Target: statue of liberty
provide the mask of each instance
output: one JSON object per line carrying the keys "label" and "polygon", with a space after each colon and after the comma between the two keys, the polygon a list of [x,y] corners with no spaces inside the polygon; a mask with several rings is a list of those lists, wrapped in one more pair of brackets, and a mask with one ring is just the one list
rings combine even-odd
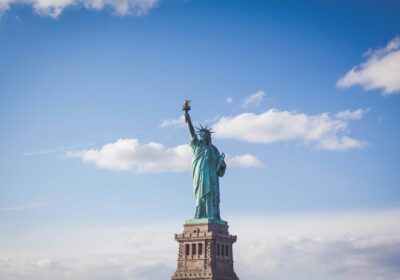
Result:
{"label": "statue of liberty", "polygon": [[220,201],[219,178],[224,175],[226,168],[226,164],[224,160],[225,155],[219,153],[218,149],[211,143],[211,137],[212,131],[206,127],[197,128],[197,136],[189,115],[190,106],[189,105],[190,100],[186,100],[183,105],[183,109],[185,116],[185,121],[188,125],[189,130],[191,137],[190,143],[194,156],[192,163],[193,193],[194,192],[196,203],[195,219],[207,218],[213,220],[221,220],[219,206]]}

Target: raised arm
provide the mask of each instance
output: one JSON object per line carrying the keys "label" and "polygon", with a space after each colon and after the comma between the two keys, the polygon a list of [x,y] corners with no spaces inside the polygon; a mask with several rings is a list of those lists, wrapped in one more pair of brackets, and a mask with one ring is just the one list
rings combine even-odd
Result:
{"label": "raised arm", "polygon": [[189,131],[192,138],[193,139],[197,139],[197,136],[194,129],[193,125],[191,121],[190,114],[189,116],[188,110],[185,110],[185,121],[188,125]]}

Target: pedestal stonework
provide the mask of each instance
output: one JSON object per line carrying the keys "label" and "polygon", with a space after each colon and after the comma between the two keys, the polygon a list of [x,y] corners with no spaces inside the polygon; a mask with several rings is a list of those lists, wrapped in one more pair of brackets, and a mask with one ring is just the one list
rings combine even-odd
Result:
{"label": "pedestal stonework", "polygon": [[221,221],[208,221],[203,219],[196,222],[196,220],[190,220],[185,223],[183,234],[175,234],[175,239],[179,244],[178,263],[178,267],[171,280],[184,280],[188,279],[203,280],[238,280],[233,267],[233,254],[232,245],[236,242],[237,237],[229,234],[227,222]]}

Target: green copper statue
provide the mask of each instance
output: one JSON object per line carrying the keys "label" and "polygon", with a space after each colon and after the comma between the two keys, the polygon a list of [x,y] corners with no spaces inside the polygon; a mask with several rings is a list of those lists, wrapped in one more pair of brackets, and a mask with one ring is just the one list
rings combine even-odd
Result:
{"label": "green copper statue", "polygon": [[190,101],[186,100],[183,105],[183,109],[185,116],[185,120],[188,125],[189,131],[191,136],[191,140],[190,144],[192,148],[194,155],[192,162],[193,189],[196,201],[196,206],[195,219],[207,218],[213,220],[221,220],[219,206],[220,201],[219,178],[224,175],[226,168],[226,164],[224,160],[225,155],[219,153],[218,149],[211,143],[211,135],[212,131],[206,127],[197,128],[200,139],[199,139],[195,131],[189,115],[190,106],[189,105]]}

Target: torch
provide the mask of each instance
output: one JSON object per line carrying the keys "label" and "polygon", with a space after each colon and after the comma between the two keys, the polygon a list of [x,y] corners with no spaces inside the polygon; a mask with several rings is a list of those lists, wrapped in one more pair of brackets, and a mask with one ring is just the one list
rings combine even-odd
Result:
{"label": "torch", "polygon": [[187,118],[186,117],[191,108],[190,105],[190,100],[185,100],[183,104],[182,110],[185,111],[185,122],[187,122]]}

